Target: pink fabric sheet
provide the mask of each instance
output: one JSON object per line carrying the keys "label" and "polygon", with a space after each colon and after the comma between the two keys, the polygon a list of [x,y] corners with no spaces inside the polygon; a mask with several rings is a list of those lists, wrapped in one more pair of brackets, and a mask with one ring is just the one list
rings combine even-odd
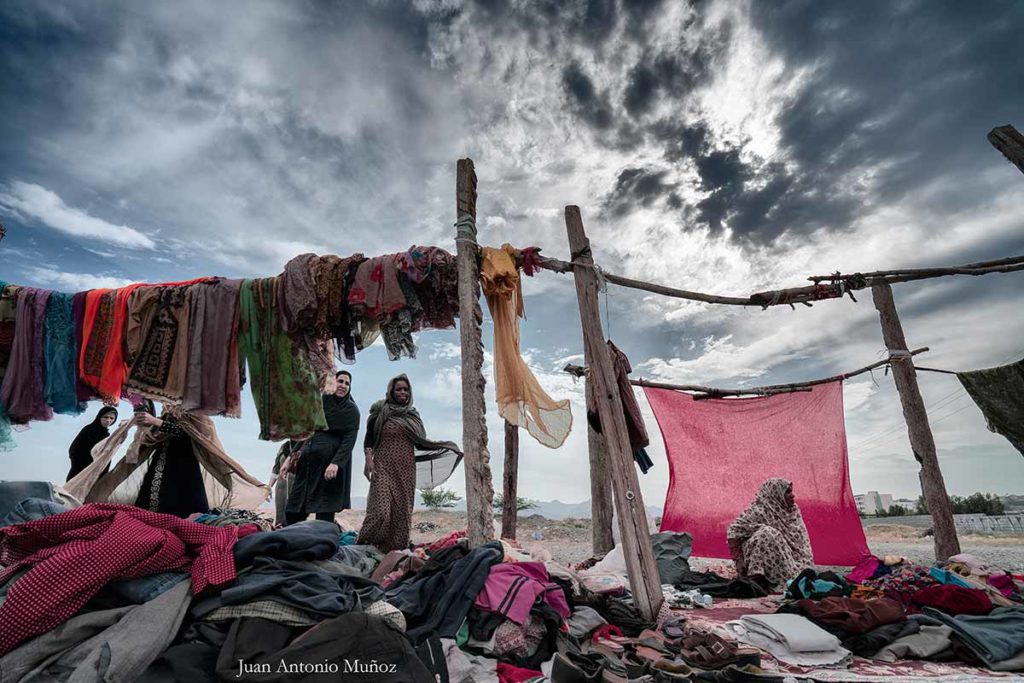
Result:
{"label": "pink fabric sheet", "polygon": [[685,531],[692,534],[694,556],[730,558],[726,537],[728,525],[751,503],[760,485],[769,477],[783,477],[793,482],[794,494],[806,524],[816,564],[853,566],[869,552],[850,486],[841,382],[815,386],[812,391],[751,398],[695,400],[691,395],[668,390],[645,388],[646,395],[659,424],[666,447],[670,470],[670,480],[660,531]]}

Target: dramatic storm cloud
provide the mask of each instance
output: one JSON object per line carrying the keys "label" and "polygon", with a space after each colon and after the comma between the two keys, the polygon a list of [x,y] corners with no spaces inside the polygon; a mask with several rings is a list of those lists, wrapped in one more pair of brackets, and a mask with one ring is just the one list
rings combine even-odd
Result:
{"label": "dramatic storm cloud", "polygon": [[[987,131],[1024,113],[1019,41],[1024,5],[1007,2],[671,2],[667,0],[282,2],[9,2],[0,5],[0,218],[9,233],[0,246],[0,280],[72,290],[136,281],[273,274],[299,252],[382,254],[425,243],[454,250],[454,162],[471,155],[478,169],[481,242],[541,246],[549,255],[568,256],[561,208],[580,204],[598,263],[611,272],[695,290],[735,294],[804,283],[807,275],[961,263],[1024,253],[1024,178],[986,143]],[[883,345],[869,293],[808,308],[760,311],[699,305],[611,287],[601,305],[609,332],[643,376],[705,384],[748,385],[815,378],[859,367],[882,358]],[[956,369],[994,365],[1024,357],[1021,274],[907,283],[894,288],[910,345],[931,347],[927,365]],[[559,369],[582,352],[574,290],[569,277],[544,273],[526,283],[525,354],[552,396],[572,398],[578,426],[562,450],[550,451],[523,438],[520,491],[529,498],[586,499],[582,389]],[[950,492],[1022,490],[1024,463],[1005,441],[986,431],[981,414],[948,374],[920,378]],[[846,404],[853,487],[917,496],[917,476],[891,377],[879,372],[847,383]],[[356,364],[353,394],[365,410],[393,374],[409,372],[431,436],[460,440],[457,334],[451,331],[421,334],[419,358],[393,364],[375,347]],[[3,456],[4,478],[62,478],[67,444],[86,419],[60,418],[17,435],[20,449]],[[275,446],[258,442],[253,405],[247,396],[243,420],[217,422],[229,451],[260,477],[267,477]],[[669,474],[651,414],[655,470],[641,478],[648,504],[661,505]],[[500,477],[501,423],[489,407],[494,475]],[[355,496],[368,487],[356,476]]]}

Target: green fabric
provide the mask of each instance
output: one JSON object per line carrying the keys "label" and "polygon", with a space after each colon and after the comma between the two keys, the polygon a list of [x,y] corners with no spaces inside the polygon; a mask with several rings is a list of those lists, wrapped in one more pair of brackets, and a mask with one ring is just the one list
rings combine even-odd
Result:
{"label": "green fabric", "polygon": [[263,440],[304,439],[327,426],[316,376],[307,354],[283,331],[277,305],[278,288],[277,277],[242,281],[240,293],[239,361],[248,364],[251,387],[261,426],[259,438]]}
{"label": "green fabric", "polygon": [[981,410],[986,419],[989,430],[1004,436],[1024,456],[1024,360],[1008,365],[957,374],[958,379]]}
{"label": "green fabric", "polygon": [[456,645],[461,648],[466,645],[469,639],[469,627],[468,620],[464,620],[455,637]]}

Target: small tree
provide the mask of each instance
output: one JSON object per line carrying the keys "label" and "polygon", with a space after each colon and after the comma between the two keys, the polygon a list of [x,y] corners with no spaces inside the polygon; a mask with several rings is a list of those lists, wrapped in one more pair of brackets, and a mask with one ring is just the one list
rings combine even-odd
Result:
{"label": "small tree", "polygon": [[[525,498],[517,497],[516,508],[518,512],[538,508],[537,504]],[[492,506],[495,510],[502,510],[504,506],[503,494],[495,494],[493,499]]]}
{"label": "small tree", "polygon": [[433,510],[437,510],[445,508],[453,508],[462,498],[453,491],[444,489],[437,488],[424,490],[421,494],[422,503],[426,507]]}

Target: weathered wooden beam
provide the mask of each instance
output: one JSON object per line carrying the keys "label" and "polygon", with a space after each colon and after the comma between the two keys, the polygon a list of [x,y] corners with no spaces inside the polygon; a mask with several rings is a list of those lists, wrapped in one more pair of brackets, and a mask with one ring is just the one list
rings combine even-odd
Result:
{"label": "weathered wooden beam", "polygon": [[[598,433],[587,420],[588,452],[590,467],[592,548],[595,555],[605,555],[614,548],[614,536],[612,528],[614,521],[614,513],[608,457],[603,435]],[[587,377],[585,383],[586,406],[588,413],[597,411],[593,382]],[[590,358],[585,348],[585,363]]]}
{"label": "weathered wooden beam", "polygon": [[872,291],[875,308],[879,311],[883,340],[891,356],[907,354],[905,360],[895,360],[891,365],[894,379],[899,395],[913,453],[920,464],[922,489],[933,523],[935,556],[937,560],[943,561],[961,552],[950,503],[937,457],[936,449],[925,406],[919,390],[915,368],[909,356],[903,331],[894,302],[891,287],[887,284],[873,286]]}
{"label": "weathered wooden beam", "polygon": [[[849,295],[853,299],[853,292],[878,284],[889,284],[956,275],[969,275],[973,276],[1020,271],[1024,270],[1024,255],[954,267],[911,269],[846,275],[838,274],[809,277],[816,284],[760,292],[744,297],[717,295],[675,288],[627,278],[601,270],[600,275],[608,282],[629,288],[687,300],[716,304],[766,308],[773,306],[800,304],[810,306],[815,302]],[[574,263],[541,256],[537,260],[539,267],[558,273],[572,273]]]}
{"label": "weathered wooden beam", "polygon": [[1011,125],[1005,125],[994,128],[988,133],[987,138],[992,145],[1024,174],[1024,136]]}
{"label": "weathered wooden beam", "polygon": [[659,575],[652,551],[646,513],[631,450],[621,401],[613,367],[602,332],[598,296],[598,276],[595,270],[579,208],[575,206],[566,206],[565,219],[570,249],[577,264],[573,269],[586,352],[591,365],[590,378],[594,383],[593,392],[602,428],[618,515],[622,546],[634,604],[644,619],[654,622],[663,601]]}
{"label": "weathered wooden beam", "polygon": [[500,537],[515,540],[518,510],[517,484],[518,476],[519,442],[519,430],[518,426],[505,421],[504,426],[504,458],[503,481],[503,505],[501,526],[502,532]]}
{"label": "weathered wooden beam", "polygon": [[457,218],[456,231],[461,360],[463,441],[467,510],[467,534],[472,547],[494,539],[493,500],[493,486],[489,459],[485,412],[485,379],[482,372],[484,355],[481,335],[482,313],[480,302],[479,263],[479,246],[476,239],[476,214],[477,180],[472,159],[458,159],[456,197]]}
{"label": "weathered wooden beam", "polygon": [[[830,383],[847,379],[887,365],[891,365],[893,359],[888,358],[855,370],[824,378],[799,382],[743,388],[728,389],[696,385],[675,384],[638,379],[630,379],[630,383],[635,386],[655,388],[704,394],[706,398],[728,396],[757,395],[767,395],[800,391],[809,391],[814,386]],[[567,373],[580,377],[588,375],[586,367],[568,364],[562,369]],[[927,346],[909,352],[910,357],[929,351]]]}

